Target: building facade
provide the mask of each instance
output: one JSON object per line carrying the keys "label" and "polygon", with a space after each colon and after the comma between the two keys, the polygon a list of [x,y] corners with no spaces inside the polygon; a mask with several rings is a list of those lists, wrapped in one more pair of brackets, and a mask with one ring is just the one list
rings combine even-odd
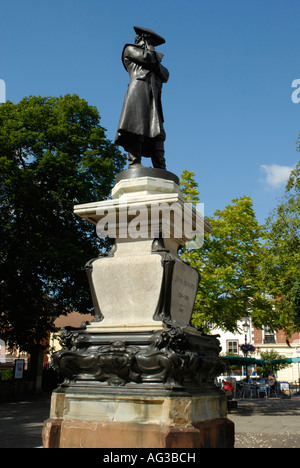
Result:
{"label": "building facade", "polygon": [[[221,347],[221,354],[235,354],[240,356],[244,356],[239,346],[246,342],[254,346],[256,351],[250,355],[259,359],[261,356],[261,352],[274,350],[284,358],[300,358],[300,333],[294,333],[289,339],[282,330],[274,332],[267,327],[261,330],[257,329],[252,326],[251,319],[247,318],[249,328],[246,333],[243,330],[243,325],[244,321],[238,322],[240,333],[235,333],[225,332],[219,329],[213,329],[212,334],[218,334]],[[299,381],[300,375],[300,363],[292,363],[291,365],[277,372],[277,379],[280,381],[294,382]]]}

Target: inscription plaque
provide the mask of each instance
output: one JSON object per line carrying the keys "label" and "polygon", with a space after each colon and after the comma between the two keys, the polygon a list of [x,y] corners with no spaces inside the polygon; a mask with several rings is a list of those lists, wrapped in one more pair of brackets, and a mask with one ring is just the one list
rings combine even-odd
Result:
{"label": "inscription plaque", "polygon": [[170,309],[172,321],[176,326],[182,326],[184,327],[189,325],[193,309],[200,277],[199,273],[194,269],[184,263],[179,261],[175,261],[172,278],[171,299],[171,307]]}

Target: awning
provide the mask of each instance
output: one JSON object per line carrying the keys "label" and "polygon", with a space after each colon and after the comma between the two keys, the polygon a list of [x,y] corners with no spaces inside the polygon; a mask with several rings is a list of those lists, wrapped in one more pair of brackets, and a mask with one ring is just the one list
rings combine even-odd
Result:
{"label": "awning", "polygon": [[296,358],[288,358],[276,359],[271,361],[271,364],[275,364],[288,363],[295,363],[300,362],[300,358],[298,357]]}
{"label": "awning", "polygon": [[222,358],[230,364],[240,364],[244,365],[253,364],[262,365],[266,362],[263,360],[250,357],[236,356],[222,356]]}

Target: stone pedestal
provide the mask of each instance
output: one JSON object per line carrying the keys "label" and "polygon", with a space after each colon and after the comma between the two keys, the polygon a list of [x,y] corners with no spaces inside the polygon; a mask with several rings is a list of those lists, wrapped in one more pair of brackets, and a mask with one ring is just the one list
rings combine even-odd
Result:
{"label": "stone pedestal", "polygon": [[61,338],[63,349],[53,355],[53,363],[66,380],[52,395],[50,419],[45,422],[43,435],[44,447],[162,448],[173,447],[233,447],[233,424],[226,418],[226,397],[215,387],[214,378],[223,370],[224,364],[219,357],[220,346],[216,337],[203,335],[189,324],[200,278],[198,272],[182,261],[177,252],[195,233],[212,229],[192,206],[185,204],[176,175],[163,170],[142,168],[137,170],[131,169],[120,174],[112,191],[112,200],[75,206],[74,213],[96,225],[99,233],[108,234],[112,241],[111,251],[88,262],[86,266],[95,312],[95,320],[79,329],[65,329]]}
{"label": "stone pedestal", "polygon": [[50,419],[45,422],[44,433],[44,447],[79,448],[202,448],[233,447],[233,424],[226,417],[226,398],[218,395],[176,396],[168,397],[159,396],[119,395],[108,395],[95,392],[84,393],[71,391],[63,393],[53,393],[52,399]]}

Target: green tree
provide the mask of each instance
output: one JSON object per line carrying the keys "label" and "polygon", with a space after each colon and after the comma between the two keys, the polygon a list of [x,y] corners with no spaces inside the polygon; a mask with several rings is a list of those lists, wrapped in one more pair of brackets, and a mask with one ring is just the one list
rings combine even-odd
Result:
{"label": "green tree", "polygon": [[194,179],[195,175],[194,171],[192,171],[184,170],[181,175],[180,182],[181,189],[184,194],[185,200],[189,203],[195,205],[200,202],[199,198],[200,193],[198,189],[198,185]]}
{"label": "green tree", "polygon": [[[200,249],[186,250],[182,253],[182,258],[199,271],[201,278],[196,300],[193,318],[193,323],[196,327],[207,331],[207,324],[211,323],[225,330],[237,331],[237,322],[251,313],[253,324],[258,328],[267,323],[273,323],[276,317],[273,317],[272,302],[264,295],[265,285],[262,280],[261,261],[262,250],[261,245],[261,239],[263,235],[263,227],[258,224],[253,208],[251,198],[245,196],[234,200],[223,210],[216,211],[213,217],[207,218],[212,227],[212,232],[204,236],[204,244]],[[189,186],[193,188],[193,197],[195,186],[191,185],[183,184],[183,194],[189,201]],[[189,175],[185,174],[185,180],[194,176],[190,171]]]}
{"label": "green tree", "polygon": [[0,309],[0,334],[11,345],[16,343],[26,352],[47,337],[55,317],[72,309],[85,313],[92,308],[88,284],[84,269],[85,262],[98,255],[100,249],[105,249],[106,244],[98,239],[88,223],[74,216],[72,205],[105,199],[109,195],[115,176],[124,166],[125,158],[106,137],[105,131],[100,124],[100,116],[98,110],[76,95],[68,95],[59,97],[26,97],[17,104],[9,102],[0,105]]}
{"label": "green tree", "polygon": [[262,365],[258,367],[258,372],[259,374],[267,376],[271,374],[275,374],[276,372],[289,366],[291,364],[287,363],[278,363],[276,364],[272,363],[273,360],[282,359],[284,358],[284,356],[279,354],[279,353],[274,350],[267,350],[261,352],[261,359],[266,362]]}
{"label": "green tree", "polygon": [[277,207],[267,220],[266,225],[267,240],[264,250],[264,263],[265,281],[271,294],[278,299],[276,305],[278,317],[281,323],[281,327],[289,334],[300,330],[300,163],[298,163],[295,169],[292,171],[286,186],[285,194]]}

